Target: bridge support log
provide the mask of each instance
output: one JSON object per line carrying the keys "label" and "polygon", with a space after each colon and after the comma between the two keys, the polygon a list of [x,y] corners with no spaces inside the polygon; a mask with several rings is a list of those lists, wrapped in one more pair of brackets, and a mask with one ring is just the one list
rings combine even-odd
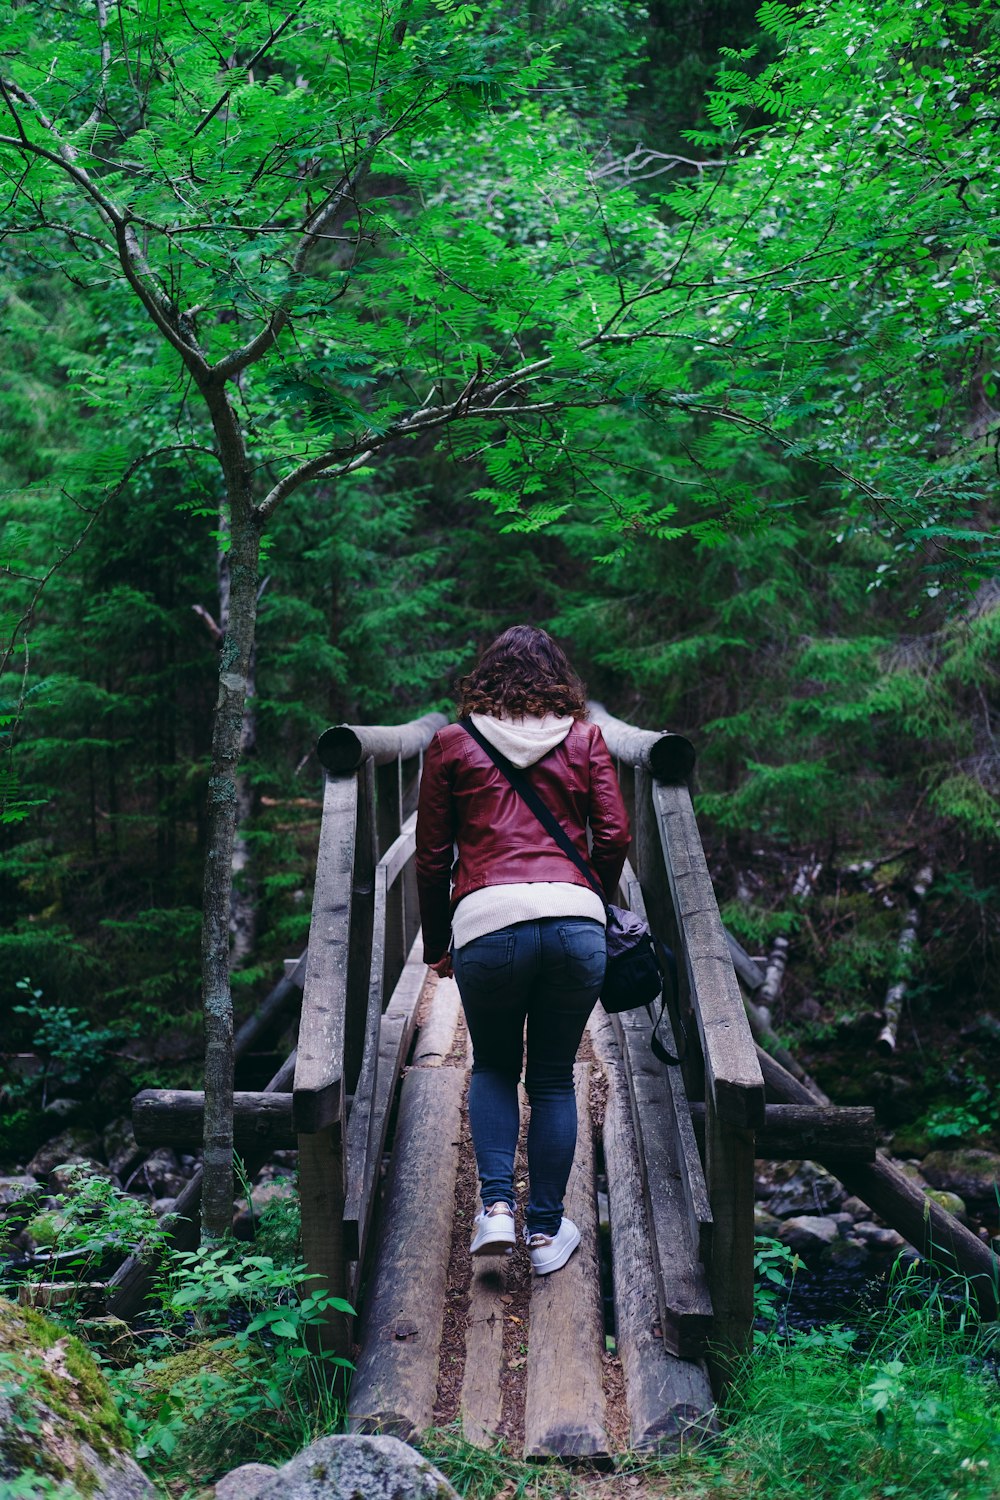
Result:
{"label": "bridge support log", "polygon": [[[145,1147],[176,1146],[193,1149],[201,1145],[203,1135],[204,1091],[164,1090],[143,1090],[132,1100],[132,1123],[137,1143]],[[260,1091],[233,1093],[234,1147],[241,1156],[255,1148],[294,1149],[298,1142],[292,1127],[292,1094]]]}
{"label": "bridge support log", "polygon": [[639,1148],[642,1197],[648,1222],[649,1246],[657,1289],[663,1347],[681,1359],[698,1359],[704,1354],[712,1325],[713,1309],[704,1265],[699,1261],[700,1242],[712,1232],[711,1217],[703,1180],[698,1198],[701,1223],[692,1223],[692,1206],[687,1200],[683,1173],[678,1158],[678,1138],[674,1124],[667,1070],[652,1057],[648,1043],[648,1023],[639,1012],[619,1015],[611,1022],[624,1064],[635,1136]]}
{"label": "bridge support log", "polygon": [[[782,1105],[766,1105],[764,1126],[756,1133],[755,1150],[756,1158],[762,1160],[795,1160],[804,1158],[822,1160],[825,1164],[874,1161],[876,1153],[875,1109],[866,1107],[839,1108],[792,1104]],[[696,1103],[690,1107],[695,1131],[702,1147],[705,1139],[705,1105]]]}
{"label": "bridge support log", "polygon": [[413,1069],[403,1081],[377,1261],[365,1301],[361,1325],[361,1350],[349,1397],[349,1428],[356,1432],[386,1432],[408,1440],[431,1426],[437,1384],[461,1123],[461,1102],[465,1079],[463,1069]]}
{"label": "bridge support log", "polygon": [[609,1076],[603,1139],[609,1193],[617,1348],[623,1368],[630,1419],[630,1448],[639,1451],[675,1451],[686,1436],[714,1431],[714,1401],[704,1360],[680,1360],[668,1350],[663,1334],[647,1217],[642,1207],[643,1187],[635,1134],[631,1127],[628,1093],[621,1054],[610,1018],[592,1019],[591,1028],[595,1049]]}
{"label": "bridge support log", "polygon": [[[974,1290],[983,1319],[994,1320],[1000,1311],[1000,1258],[981,1240],[925,1193],[902,1172],[892,1158],[879,1151],[871,1163],[831,1162],[830,1167],[847,1191],[863,1201],[941,1271],[956,1271],[968,1279]],[[762,1051],[759,1059],[769,1093],[792,1103],[811,1103],[807,1088]],[[823,1154],[818,1152],[813,1157],[823,1163]]]}

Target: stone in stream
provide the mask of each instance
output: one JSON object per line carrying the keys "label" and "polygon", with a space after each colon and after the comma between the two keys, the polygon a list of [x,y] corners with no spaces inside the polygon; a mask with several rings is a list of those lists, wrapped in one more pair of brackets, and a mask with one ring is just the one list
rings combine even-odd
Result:
{"label": "stone in stream", "polygon": [[957,1194],[963,1199],[978,1206],[995,1207],[1000,1186],[1000,1154],[977,1148],[963,1148],[955,1150],[941,1150],[933,1152],[923,1160],[921,1167],[924,1176],[933,1187]]}
{"label": "stone in stream", "polygon": [[897,1252],[905,1247],[906,1242],[902,1235],[892,1228],[867,1221],[862,1221],[855,1224],[853,1232],[855,1237],[865,1242],[871,1249],[881,1252]]}
{"label": "stone in stream", "polygon": [[137,1143],[130,1119],[123,1115],[111,1122],[103,1131],[102,1142],[107,1161],[112,1171],[124,1187],[128,1183],[128,1179],[142,1161],[144,1150]]}
{"label": "stone in stream", "polygon": [[934,1188],[925,1189],[927,1197],[934,1201],[947,1212],[964,1222],[967,1216],[967,1210],[965,1202],[958,1194],[944,1189]]}
{"label": "stone in stream", "polygon": [[109,1168],[100,1162],[86,1159],[76,1158],[53,1167],[49,1174],[48,1185],[50,1193],[71,1196],[80,1190],[82,1175],[98,1177],[108,1181],[114,1181],[113,1175]]}
{"label": "stone in stream", "polygon": [[[217,1500],[357,1500],[458,1500],[457,1492],[437,1469],[416,1450],[395,1437],[347,1435],[320,1438],[275,1472],[258,1487],[259,1473],[249,1471],[242,1479],[240,1469],[222,1478],[216,1488]],[[242,1466],[247,1470],[257,1470],[260,1466]]]}
{"label": "stone in stream", "polygon": [[47,1102],[43,1107],[42,1113],[58,1119],[67,1120],[82,1111],[84,1107],[81,1101],[62,1097],[57,1097]]}
{"label": "stone in stream", "polygon": [[158,1199],[167,1198],[174,1199],[183,1191],[187,1181],[176,1153],[171,1148],[159,1148],[149,1154],[136,1175],[134,1186],[140,1189],[145,1188]]}
{"label": "stone in stream", "polygon": [[41,1186],[35,1177],[26,1175],[0,1176],[0,1216],[6,1217],[10,1214],[20,1217],[42,1193]]}
{"label": "stone in stream", "polygon": [[804,1253],[820,1249],[840,1239],[840,1227],[833,1219],[827,1216],[800,1215],[786,1220],[779,1226],[778,1239],[793,1250]]}
{"label": "stone in stream", "polygon": [[822,1215],[837,1206],[844,1196],[842,1187],[831,1174],[818,1164],[808,1160],[799,1162],[780,1162],[758,1165],[757,1172],[758,1195],[763,1201],[763,1206],[773,1215],[781,1220],[798,1215]]}

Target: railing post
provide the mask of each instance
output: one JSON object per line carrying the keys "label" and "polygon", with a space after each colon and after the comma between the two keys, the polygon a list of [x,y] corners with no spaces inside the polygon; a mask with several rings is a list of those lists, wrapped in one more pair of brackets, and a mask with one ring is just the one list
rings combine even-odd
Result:
{"label": "railing post", "polygon": [[[402,822],[401,761],[397,758],[376,768],[378,841],[377,853],[380,860],[399,835]],[[390,995],[403,968],[407,950],[405,946],[403,887],[397,883],[388,892],[387,901],[385,946],[384,995]]]}
{"label": "railing post", "polygon": [[[400,880],[403,909],[403,948],[405,953],[409,953],[417,934],[420,924],[415,862],[409,861]],[[423,756],[419,754],[400,760],[401,816],[404,821],[416,810],[419,792],[419,786]]]}
{"label": "railing post", "polygon": [[755,1131],[735,1126],[720,1117],[709,1096],[706,1100],[706,1151],[705,1174],[713,1220],[709,1273],[714,1332],[708,1355],[714,1388],[719,1391],[728,1383],[738,1359],[750,1350],[754,1312],[754,1179]]}
{"label": "railing post", "polygon": [[[303,1259],[307,1269],[306,1291],[318,1290],[344,1297],[348,1275],[343,1240],[343,1214],[346,1191],[343,1132],[346,1111],[344,1061],[351,923],[358,823],[359,781],[357,774],[326,780],[322,823],[293,1089],[293,1122],[298,1138]],[[318,1341],[324,1349],[348,1358],[350,1347],[350,1322],[344,1314],[329,1310],[318,1330]]]}
{"label": "railing post", "polygon": [[681,1064],[686,1094],[691,1103],[705,1098],[704,1058],[693,1010],[689,978],[683,959],[683,940],[672,902],[657,812],[653,802],[653,778],[647,767],[639,766],[634,771],[635,798],[634,846],[637,866],[648,918],[653,931],[670,945],[678,967],[678,994],[676,1008],[668,994],[668,1005],[676,1038],[686,1037]]}
{"label": "railing post", "polygon": [[688,1049],[683,1072],[688,1101],[704,1097],[706,1117],[706,1180],[712,1220],[708,1273],[713,1309],[713,1372],[717,1387],[729,1378],[736,1359],[750,1346],[753,1312],[753,1195],[754,1131],[765,1119],[764,1086],[686,784],[694,763],[694,748],[681,736],[643,731],[610,717],[595,703],[590,712],[603,731],[611,753],[634,767],[635,857],[648,916],[654,929],[672,942],[679,969],[680,1012],[685,1024]]}
{"label": "railing post", "polygon": [[717,1387],[725,1385],[737,1358],[748,1350],[752,1336],[753,1304],[754,1182],[754,1129],[765,1122],[764,1086],[687,787],[656,785],[653,796],[671,899],[680,935],[679,964],[688,984],[693,1018],[700,1036],[705,1070],[706,1135],[706,1180],[713,1220],[709,1278],[713,1307],[713,1380]]}
{"label": "railing post", "polygon": [[357,817],[351,890],[349,950],[347,977],[344,1043],[344,1087],[346,1095],[353,1095],[361,1068],[365,1034],[371,961],[375,866],[377,861],[374,792],[374,766],[371,758],[366,758],[357,774],[358,786]]}

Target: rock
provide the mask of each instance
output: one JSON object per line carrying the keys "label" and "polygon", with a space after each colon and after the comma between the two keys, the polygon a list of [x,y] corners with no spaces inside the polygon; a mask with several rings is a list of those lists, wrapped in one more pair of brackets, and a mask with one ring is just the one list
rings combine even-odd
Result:
{"label": "rock", "polygon": [[33,1310],[19,1308],[0,1300],[0,1359],[13,1379],[7,1378],[0,1389],[0,1483],[22,1476],[20,1493],[29,1494],[32,1479],[41,1492],[47,1480],[59,1496],[85,1495],[92,1500],[153,1500],[157,1492],[132,1459],[128,1434],[94,1360],[82,1344]]}
{"label": "rock", "polygon": [[756,1205],[754,1212],[754,1232],[756,1237],[777,1239],[782,1222],[760,1205]]}
{"label": "rock", "polygon": [[183,1174],[179,1160],[175,1152],[169,1148],[159,1148],[149,1154],[136,1175],[134,1186],[144,1185],[156,1198],[176,1198],[185,1186],[187,1180]]}
{"label": "rock", "polygon": [[860,1239],[852,1237],[845,1239],[839,1239],[823,1247],[821,1254],[821,1259],[824,1266],[846,1271],[856,1269],[864,1265],[869,1258],[868,1246]]}
{"label": "rock", "polygon": [[105,1156],[113,1173],[124,1186],[142,1160],[143,1150],[136,1141],[130,1118],[123,1116],[111,1122],[103,1132],[102,1141]]}
{"label": "rock", "polygon": [[920,1162],[912,1160],[896,1161],[897,1167],[903,1175],[918,1186],[925,1190],[928,1188],[929,1184],[923,1175]]}
{"label": "rock", "polygon": [[11,1215],[20,1216],[19,1211],[29,1209],[41,1194],[41,1188],[36,1178],[29,1175],[0,1176],[0,1216],[5,1218]]}
{"label": "rock", "polygon": [[780,1225],[779,1236],[781,1241],[792,1249],[803,1253],[830,1245],[840,1238],[839,1226],[831,1217],[801,1215],[788,1219]]}
{"label": "rock", "polygon": [[160,1219],[173,1211],[175,1201],[175,1197],[154,1198],[151,1203],[151,1207],[154,1214]]}
{"label": "rock", "polygon": [[853,1220],[867,1220],[870,1216],[870,1211],[867,1205],[855,1196],[849,1196],[842,1201],[841,1208],[842,1212],[850,1215]]}
{"label": "rock", "polygon": [[118,1369],[134,1363],[137,1356],[138,1345],[132,1329],[129,1324],[119,1317],[111,1315],[100,1315],[79,1320],[76,1325],[80,1329],[88,1344],[99,1348],[103,1359]]}
{"label": "rock", "polygon": [[967,1213],[966,1204],[958,1194],[943,1189],[927,1188],[926,1195],[946,1211],[955,1217],[964,1220]]}
{"label": "rock", "polygon": [[913,1123],[894,1127],[891,1137],[891,1149],[895,1155],[911,1158],[924,1156],[933,1149],[933,1143],[929,1135],[919,1124]]}
{"label": "rock", "polygon": [[935,1188],[945,1189],[977,1204],[992,1206],[996,1204],[1000,1179],[1000,1155],[986,1150],[974,1148],[963,1148],[955,1150],[938,1150],[924,1158],[921,1169],[928,1182]]}
{"label": "rock", "polygon": [[843,1190],[835,1178],[821,1166],[811,1161],[774,1163],[770,1175],[773,1187],[765,1205],[772,1214],[783,1219],[798,1215],[820,1215],[838,1205],[843,1196]]}
{"label": "rock", "polygon": [[256,1500],[264,1487],[274,1479],[277,1471],[273,1467],[257,1463],[248,1463],[232,1471],[220,1479],[215,1486],[215,1500]]}
{"label": "rock", "polygon": [[398,1439],[390,1436],[349,1435],[323,1437],[310,1445],[277,1472],[266,1486],[256,1492],[255,1500],[366,1500],[458,1500],[457,1492],[437,1469],[418,1452]]}
{"label": "rock", "polygon": [[870,1249],[882,1252],[897,1252],[903,1248],[906,1243],[902,1235],[890,1227],[879,1225],[869,1221],[863,1221],[856,1224],[853,1232],[855,1237],[863,1241]]}
{"label": "rock", "polygon": [[100,1160],[100,1143],[94,1132],[78,1127],[70,1127],[41,1146],[27,1165],[27,1172],[34,1177],[47,1179],[53,1168],[72,1160]]}
{"label": "rock", "polygon": [[795,1007],[792,1013],[795,1018],[808,1022],[815,1022],[821,1019],[823,1012],[821,1004],[813,997],[806,997]]}
{"label": "rock", "polygon": [[51,1115],[58,1119],[68,1119],[82,1109],[81,1101],[60,1097],[52,1100],[45,1104],[43,1108],[43,1114]]}

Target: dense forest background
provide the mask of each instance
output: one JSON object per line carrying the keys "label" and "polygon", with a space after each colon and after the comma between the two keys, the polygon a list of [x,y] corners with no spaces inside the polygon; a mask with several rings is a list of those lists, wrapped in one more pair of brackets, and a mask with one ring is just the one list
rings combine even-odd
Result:
{"label": "dense forest background", "polygon": [[[569,303],[566,244],[579,245],[579,304],[600,299],[606,329],[619,296],[659,275],[655,326],[631,327],[619,365],[567,361],[553,413],[448,425],[384,444],[375,463],[312,479],[269,518],[261,566],[241,884],[253,918],[234,976],[243,1012],[306,943],[321,782],[314,741],[329,722],[399,722],[452,703],[454,682],[491,635],[522,618],[547,625],[568,648],[597,699],[632,724],[679,730],[698,746],[698,810],[727,923],[754,953],[790,937],[789,979],[778,1021],[841,1102],[872,1102],[912,1141],[962,1133],[987,1141],[998,1125],[989,1079],[997,1048],[1000,591],[995,540],[1000,402],[997,395],[996,99],[1000,22],[985,3],[896,8],[863,0],[821,6],[545,1],[525,7],[415,6],[400,51],[417,48],[456,106],[378,163],[357,191],[364,211],[391,203],[369,240],[372,276],[396,257],[401,328],[407,275],[421,336],[450,344],[452,395],[481,369],[506,314],[483,295],[441,300],[475,255],[486,282],[512,257],[524,359],[555,348]],[[4,570],[0,862],[0,985],[8,1053],[38,1051],[52,1060],[47,1095],[77,1093],[108,1114],[144,1084],[196,1085],[200,1066],[199,931],[212,722],[229,577],[212,434],[144,311],[108,274],[73,221],[7,145],[0,227],[0,550]],[[373,302],[325,302],[345,274],[333,250],[311,272],[314,300],[268,381],[241,392],[264,447],[265,412],[279,409],[288,430],[375,431],[380,403],[419,404],[425,392],[386,332],[376,368],[355,353]],[[874,1018],[899,971],[897,944],[916,873],[933,867],[917,958],[906,959],[909,1013],[892,1062],[871,1060]],[[23,1160],[42,1136],[36,1095],[12,1080],[0,1157]],[[433,287],[402,263],[420,234],[457,248]],[[109,182],[144,148],[138,123],[116,119],[106,130]],[[53,46],[91,13],[73,3],[33,23]],[[252,319],[247,266],[233,265],[233,304],[215,323]],[[371,47],[375,18],[343,6],[352,57]],[[215,72],[190,82],[213,98],[232,58],[220,51]],[[171,440],[193,448],[141,466],[140,455]],[[4,7],[15,38],[31,6]],[[261,495],[274,480],[264,453],[254,479]]]}

